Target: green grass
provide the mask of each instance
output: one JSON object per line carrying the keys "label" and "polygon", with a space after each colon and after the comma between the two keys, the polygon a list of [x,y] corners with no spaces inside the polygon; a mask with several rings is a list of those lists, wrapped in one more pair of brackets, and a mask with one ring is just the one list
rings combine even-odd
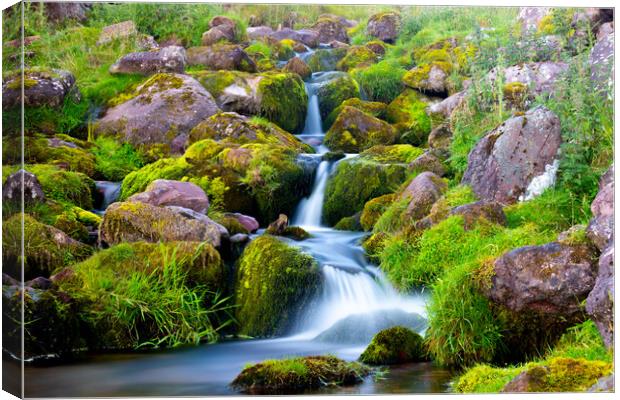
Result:
{"label": "green grass", "polygon": [[372,65],[366,68],[358,69],[353,70],[352,74],[354,78],[359,84],[362,91],[366,96],[369,101],[376,101],[385,103],[389,103],[397,97],[403,90],[402,78],[406,70],[393,62],[386,60]]}
{"label": "green grass", "polygon": [[95,146],[91,151],[95,158],[95,167],[97,172],[103,179],[113,181],[120,181],[131,172],[140,168],[143,164],[142,158],[136,150],[129,144],[123,144],[116,142],[113,138],[99,137],[95,140]]}

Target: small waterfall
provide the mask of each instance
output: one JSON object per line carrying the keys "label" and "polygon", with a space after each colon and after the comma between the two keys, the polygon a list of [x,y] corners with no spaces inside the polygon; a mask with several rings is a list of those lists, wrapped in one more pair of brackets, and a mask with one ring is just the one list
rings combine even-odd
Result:
{"label": "small waterfall", "polygon": [[312,191],[310,196],[302,199],[299,204],[293,218],[293,224],[299,226],[309,228],[321,226],[322,211],[325,192],[325,188],[328,179],[331,163],[327,161],[321,161],[317,168]]}
{"label": "small waterfall", "polygon": [[98,207],[93,211],[98,214],[102,215],[110,204],[116,201],[120,195],[121,182],[95,181],[95,183],[97,194],[97,199],[96,203]]}

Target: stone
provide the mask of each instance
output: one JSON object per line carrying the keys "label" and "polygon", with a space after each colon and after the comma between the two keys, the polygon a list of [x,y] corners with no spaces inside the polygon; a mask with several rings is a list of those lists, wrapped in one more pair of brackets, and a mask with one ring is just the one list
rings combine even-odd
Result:
{"label": "stone", "polygon": [[572,246],[553,242],[539,246],[529,246],[518,248],[508,252],[496,259],[493,266],[493,274],[490,287],[485,290],[486,296],[494,302],[516,312],[535,312],[556,319],[569,318],[582,311],[582,302],[594,286],[596,275],[594,257],[589,246],[580,244]]}
{"label": "stone", "polygon": [[249,40],[255,40],[262,39],[267,37],[271,37],[272,33],[274,32],[273,29],[267,26],[258,26],[254,27],[248,27],[246,30],[246,36],[247,34]]}
{"label": "stone", "polygon": [[120,39],[127,38],[134,35],[138,34],[136,26],[134,22],[130,20],[126,21],[104,27],[101,33],[97,42],[97,45],[102,45],[110,42],[116,39]]}
{"label": "stone", "polygon": [[347,34],[345,26],[337,19],[329,17],[324,17],[318,19],[316,23],[310,28],[318,33],[318,41],[321,43],[328,43],[335,40],[345,43],[349,43],[349,38]]}
{"label": "stone", "polygon": [[8,176],[2,187],[2,196],[3,202],[12,202],[21,203],[22,199],[22,187],[23,189],[23,200],[25,204],[31,204],[35,202],[45,202],[45,197],[40,183],[35,175],[22,169],[21,169],[16,172]]}
{"label": "stone", "polygon": [[41,106],[60,107],[64,102],[66,96],[71,95],[78,103],[80,99],[80,94],[75,83],[75,79],[74,75],[67,71],[55,69],[51,70],[35,69],[26,69],[24,72],[24,80],[22,84],[21,70],[11,73],[3,79],[2,92],[2,101],[3,109],[7,109],[20,106],[22,102],[22,85],[23,87],[23,102],[26,107],[36,107]]}
{"label": "stone", "polygon": [[209,46],[217,43],[221,41],[230,42],[235,42],[235,29],[233,24],[232,28],[230,25],[223,24],[223,25],[211,27],[209,30],[203,33],[201,38],[201,42],[203,46]]}
{"label": "stone", "polygon": [[131,53],[122,57],[114,64],[110,66],[109,72],[112,74],[133,74],[150,75],[163,72],[172,73],[184,73],[186,60],[186,53],[184,48],[179,46],[168,46],[155,51],[141,52]]}
{"label": "stone", "polygon": [[[503,72],[504,93],[507,98],[507,92],[512,92],[523,87],[526,91],[528,101],[539,95],[546,94],[554,95],[556,89],[556,85],[568,69],[568,64],[563,62],[557,62],[545,61],[543,62],[538,62],[521,64],[505,68]],[[494,68],[486,75],[489,83],[494,84],[497,79],[499,68]]]}
{"label": "stone", "polygon": [[604,38],[613,33],[615,29],[614,28],[614,22],[613,21],[609,22],[608,22],[601,25],[597,33],[596,39],[599,41]]}
{"label": "stone", "polygon": [[610,375],[600,378],[593,386],[588,389],[588,392],[614,392],[614,373],[610,374]]}
{"label": "stone", "polygon": [[247,72],[256,72],[257,68],[255,63],[252,59],[240,46],[232,44],[216,44],[210,46],[192,47],[187,50],[187,61],[188,65],[200,65],[210,70],[235,70]]}
{"label": "stone", "polygon": [[128,198],[127,201],[140,202],[150,204],[156,206],[177,206],[191,209],[199,213],[206,214],[209,207],[209,201],[206,194],[200,187],[193,183],[161,179],[158,179],[149,184],[144,192],[136,194]]}
{"label": "stone", "polygon": [[401,18],[399,14],[394,12],[383,12],[385,13],[374,14],[369,18],[366,30],[369,35],[377,38],[385,42],[392,43],[396,40],[400,32],[401,22]]}
{"label": "stone", "polygon": [[183,148],[172,148],[174,139],[187,135],[191,129],[204,119],[220,111],[210,93],[196,80],[186,75],[176,74],[157,74],[150,78],[135,90],[134,97],[118,105],[108,109],[103,117],[95,123],[94,130],[97,135],[113,135],[135,146],[148,146],[156,144],[164,144],[170,152],[181,152]]}
{"label": "stone", "polygon": [[269,224],[269,225],[266,231],[269,234],[278,236],[283,235],[286,230],[288,226],[288,218],[285,214],[280,214],[277,220],[276,220]]}
{"label": "stone", "polygon": [[411,181],[399,196],[400,199],[408,199],[409,203],[404,214],[405,216],[414,220],[419,220],[428,215],[434,203],[444,194],[447,189],[447,185],[440,177],[433,173],[427,171],[419,174]]}
{"label": "stone", "polygon": [[432,153],[427,151],[421,155],[414,160],[409,164],[409,170],[412,171],[422,172],[427,171],[431,172],[440,177],[445,176],[446,170],[441,160]]}
{"label": "stone", "polygon": [[511,117],[480,140],[469,154],[468,161],[468,166],[461,183],[470,185],[480,199],[494,200],[504,204],[514,203],[524,193],[533,178],[545,172],[545,166],[552,163],[556,157],[561,143],[560,122],[558,117],[551,111],[543,107],[537,107],[520,116]]}
{"label": "stone", "polygon": [[600,91],[613,91],[614,77],[614,33],[612,32],[602,37],[595,43],[590,52],[589,63],[591,70],[591,77],[595,90]]}
{"label": "stone", "polygon": [[395,129],[389,124],[354,107],[348,106],[344,106],[331,127],[326,134],[324,144],[334,151],[340,150],[350,153],[356,153],[362,151],[379,144],[387,145],[395,143],[397,136]]}
{"label": "stone", "polygon": [[596,325],[601,335],[606,346],[609,348],[613,346],[614,338],[614,290],[615,286],[614,281],[614,243],[613,240],[603,252],[599,258],[598,269],[598,274],[593,288],[586,300],[586,310]]}
{"label": "stone", "polygon": [[448,93],[448,82],[449,72],[441,65],[437,63],[432,63],[414,67],[404,75],[403,80],[404,84],[408,86],[421,91],[425,93],[437,95],[444,95]]}
{"label": "stone", "polygon": [[441,125],[434,127],[430,133],[428,139],[428,144],[429,148],[437,150],[449,150],[452,142],[452,132],[450,128],[449,124],[441,124]]}
{"label": "stone", "polygon": [[258,221],[253,217],[238,213],[225,213],[224,216],[227,217],[231,217],[237,220],[248,232],[253,233],[258,230],[260,226]]}
{"label": "stone", "polygon": [[298,57],[293,57],[286,64],[283,69],[288,72],[297,73],[304,80],[312,76],[312,72],[310,68],[303,60]]}
{"label": "stone", "polygon": [[551,12],[551,8],[545,7],[521,7],[517,18],[518,22],[521,26],[521,31],[522,35],[527,35],[536,33],[539,25],[542,19]]}
{"label": "stone", "polygon": [[454,94],[437,103],[433,104],[428,107],[427,112],[431,117],[438,116],[442,119],[449,119],[454,111],[465,101],[466,97],[466,91],[462,91]]}
{"label": "stone", "polygon": [[502,206],[500,203],[493,201],[486,201],[482,200],[477,202],[467,204],[456,207],[450,211],[449,215],[459,215],[463,217],[464,223],[464,229],[467,230],[474,228],[476,222],[483,218],[484,219],[489,222],[505,226],[507,225],[507,219]]}
{"label": "stone", "polygon": [[608,247],[609,243],[613,238],[614,218],[614,168],[613,163],[606,173],[602,177],[599,183],[599,192],[591,204],[591,209],[593,216],[586,231],[588,237],[601,252]]}
{"label": "stone", "polygon": [[45,13],[49,21],[56,23],[62,22],[66,20],[74,20],[79,22],[83,22],[87,20],[87,12],[92,6],[91,4],[75,2],[45,2],[44,7]]}

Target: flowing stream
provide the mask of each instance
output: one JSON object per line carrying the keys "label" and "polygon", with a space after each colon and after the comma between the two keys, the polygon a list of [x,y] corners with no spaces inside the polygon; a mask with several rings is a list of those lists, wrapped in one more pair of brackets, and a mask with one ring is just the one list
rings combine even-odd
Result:
{"label": "flowing stream", "polygon": [[[299,243],[284,239],[302,248],[313,256],[321,266],[324,282],[321,292],[302,314],[289,335],[283,338],[263,340],[238,340],[177,350],[142,353],[94,355],[73,363],[49,367],[28,366],[25,370],[26,396],[87,396],[91,397],[152,395],[163,396],[234,394],[228,385],[246,365],[267,359],[302,355],[333,354],[347,360],[357,359],[374,334],[380,330],[395,325],[406,325],[421,333],[426,329],[424,293],[401,294],[394,289],[378,268],[368,263],[360,244],[364,233],[339,231],[323,226],[321,219],[326,186],[330,175],[340,161],[320,161],[316,169],[314,185],[310,196],[302,200],[292,218],[292,224],[301,226],[313,236]],[[451,374],[447,371],[427,363],[415,363],[393,367],[380,379],[367,378],[364,383],[353,387],[324,389],[316,393],[366,394],[389,393],[429,393],[446,391]],[[298,137],[315,148],[317,154],[308,157],[320,157],[329,150],[322,143],[324,138],[316,89],[338,72],[314,73],[312,79],[306,84],[309,97],[308,113],[304,131]],[[107,200],[113,197],[113,185],[100,184]],[[349,153],[344,159],[356,156]]]}

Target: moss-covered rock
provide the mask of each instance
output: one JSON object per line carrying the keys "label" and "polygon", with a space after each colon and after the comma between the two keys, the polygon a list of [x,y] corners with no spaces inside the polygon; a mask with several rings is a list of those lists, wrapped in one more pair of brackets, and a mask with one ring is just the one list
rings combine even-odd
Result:
{"label": "moss-covered rock", "polygon": [[386,120],[395,125],[399,132],[400,136],[400,142],[418,145],[425,145],[429,134],[431,130],[431,121],[426,112],[428,104],[425,97],[415,90],[407,89],[389,104],[386,110],[385,115]]}
{"label": "moss-covered rock", "polygon": [[354,362],[346,362],[333,356],[308,356],[278,360],[268,360],[245,368],[234,380],[231,385],[239,390],[251,394],[286,394],[303,393],[311,389],[315,389],[325,386],[346,386],[361,382],[365,376],[369,375],[371,370],[361,364]]}
{"label": "moss-covered rock", "polygon": [[352,216],[342,218],[333,228],[337,230],[348,231],[358,231],[362,230],[362,226],[360,223],[360,213],[357,213]]}
{"label": "moss-covered rock", "polygon": [[391,193],[385,195],[374,198],[368,201],[364,206],[363,210],[361,214],[360,221],[361,225],[366,232],[372,230],[375,224],[381,215],[386,211],[388,207],[395,199],[395,195]]}
{"label": "moss-covered rock", "polygon": [[366,252],[366,254],[369,258],[371,260],[376,263],[380,262],[379,256],[383,249],[388,238],[388,234],[383,232],[374,232],[363,241],[362,246]]}
{"label": "moss-covered rock", "polygon": [[236,302],[239,306],[236,310],[236,317],[240,324],[240,333],[252,336],[271,336],[283,334],[290,328],[297,314],[306,304],[319,287],[321,283],[321,276],[318,265],[312,257],[296,248],[289,246],[272,236],[261,236],[250,243],[245,249],[238,263],[236,282]]}
{"label": "moss-covered rock", "polygon": [[386,122],[365,113],[357,108],[345,106],[342,110],[325,136],[324,144],[328,146],[331,150],[340,150],[350,153],[356,153],[367,149],[373,146],[382,144],[387,145],[392,144],[396,141],[397,135],[393,127]]}
{"label": "moss-covered rock", "polygon": [[330,71],[335,70],[338,63],[347,53],[347,48],[337,48],[333,49],[320,49],[314,52],[308,59],[308,65],[311,69],[312,72]]}
{"label": "moss-covered rock", "polygon": [[260,100],[260,114],[287,131],[294,133],[300,133],[304,126],[307,108],[307,95],[305,89],[305,85],[299,75],[291,73],[275,73],[263,75],[258,85],[258,96]]}
{"label": "moss-covered rock", "polygon": [[371,50],[367,47],[363,46],[351,46],[348,50],[346,54],[337,64],[336,69],[343,71],[348,71],[354,68],[358,68],[368,66],[378,61],[377,55]]}
{"label": "moss-covered rock", "polygon": [[303,60],[298,57],[294,57],[288,61],[284,68],[285,71],[295,73],[299,75],[303,80],[310,78],[312,74],[312,71],[308,65]]}
{"label": "moss-covered rock", "polygon": [[[329,180],[327,185],[323,213],[326,222],[331,225],[335,224],[341,219],[361,211],[367,201],[383,195],[395,192],[406,179],[407,173],[406,157],[395,162],[381,162],[371,153],[364,153],[359,156],[339,163],[334,174]],[[389,148],[392,146],[384,146]]]}
{"label": "moss-covered rock", "polygon": [[[46,164],[28,164],[23,166],[25,170],[34,174],[39,181],[46,198],[56,200],[60,202],[76,205],[84,209],[93,209],[93,195],[95,188],[95,182],[83,173],[63,170],[57,166]],[[3,166],[3,184],[8,176],[20,169],[20,166]]]}
{"label": "moss-covered rock", "polygon": [[323,84],[319,89],[317,93],[321,118],[325,121],[327,117],[333,110],[339,106],[346,100],[352,98],[360,98],[360,91],[359,86],[355,80],[348,75],[343,75]]}
{"label": "moss-covered rock", "polygon": [[422,361],[427,359],[423,343],[423,339],[420,335],[408,328],[400,326],[396,326],[381,331],[375,335],[369,345],[360,356],[360,361],[373,365],[399,364],[414,361]]}
{"label": "moss-covered rock", "polygon": [[324,121],[323,125],[329,128],[332,126],[337,117],[345,106],[348,106],[356,108],[368,114],[380,119],[384,119],[386,109],[387,105],[383,103],[379,102],[375,102],[365,101],[355,97],[343,101],[340,105],[330,112],[328,116]]}
{"label": "moss-covered rock", "polygon": [[[92,248],[73,239],[58,229],[39,222],[29,215],[18,213],[3,222],[2,236],[3,240],[3,248],[2,257],[4,266],[3,271],[16,278],[21,278],[21,264],[23,260],[25,279],[31,279],[40,276],[48,277],[58,269],[87,257],[92,253]],[[22,216],[23,218],[23,228],[24,250],[22,254]]]}

